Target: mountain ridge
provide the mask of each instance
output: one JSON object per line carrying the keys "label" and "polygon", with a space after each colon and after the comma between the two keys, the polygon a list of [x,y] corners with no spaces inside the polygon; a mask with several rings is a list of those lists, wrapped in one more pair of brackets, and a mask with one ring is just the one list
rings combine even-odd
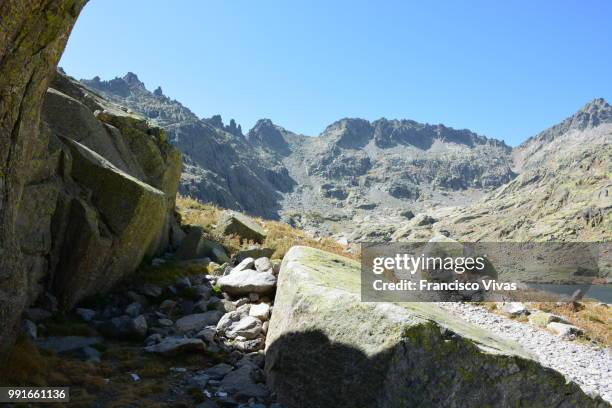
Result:
{"label": "mountain ridge", "polygon": [[585,130],[602,128],[612,121],[610,106],[603,98],[594,99],[563,121],[539,133],[513,148],[501,140],[480,135],[467,129],[457,129],[440,124],[421,123],[414,120],[381,118],[373,121],[359,118],[342,118],[328,125],[319,135],[314,137],[298,134],[276,124],[270,119],[260,119],[245,135],[233,119],[226,125],[219,114],[200,119],[180,103],[158,92],[150,92],[134,73],[105,82],[97,78],[80,81],[167,130],[171,141],[185,153],[181,193],[226,207],[273,219],[281,219],[291,224],[325,235],[352,229],[352,225],[376,214],[393,223],[401,222],[405,213],[430,212],[438,208],[457,206],[467,208],[513,180],[522,173],[547,165],[554,166],[549,157],[566,157],[580,144],[598,145],[605,142],[607,137]]}

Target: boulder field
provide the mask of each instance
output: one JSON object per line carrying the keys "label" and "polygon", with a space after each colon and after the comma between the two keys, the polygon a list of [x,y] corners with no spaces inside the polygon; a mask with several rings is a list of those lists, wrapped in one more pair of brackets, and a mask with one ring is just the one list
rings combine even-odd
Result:
{"label": "boulder field", "polygon": [[390,407],[407,406],[470,407],[480,406],[501,407],[514,406],[603,407],[608,405],[600,399],[588,396],[574,383],[569,382],[559,373],[543,366],[515,343],[506,341],[489,332],[450,316],[432,303],[360,303],[360,267],[357,262],[311,248],[298,246],[291,249],[284,258],[279,275],[274,309],[266,338],[266,372],[268,385],[280,403],[290,407]]}

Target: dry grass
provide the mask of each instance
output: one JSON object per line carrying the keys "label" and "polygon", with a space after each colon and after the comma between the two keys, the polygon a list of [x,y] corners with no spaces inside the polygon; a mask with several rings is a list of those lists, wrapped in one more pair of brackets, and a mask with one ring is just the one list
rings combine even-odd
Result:
{"label": "dry grass", "polygon": [[[256,222],[263,226],[267,233],[267,238],[262,245],[276,250],[271,258],[281,259],[291,246],[300,245],[312,247],[351,258],[357,259],[359,254],[346,252],[346,247],[331,239],[323,238],[317,239],[307,236],[303,231],[293,228],[286,223],[261,219],[262,218],[250,217]],[[249,246],[251,242],[241,242],[237,236],[222,236],[214,230],[223,210],[211,204],[204,204],[191,198],[183,197],[177,197],[177,207],[183,224],[193,224],[203,226],[210,234],[212,238],[220,242],[232,253]]]}
{"label": "dry grass", "polygon": [[[128,407],[139,406],[156,407],[169,406],[161,402],[170,385],[168,378],[170,367],[180,366],[198,369],[212,365],[217,360],[204,355],[186,355],[171,359],[144,353],[141,346],[128,343],[109,342],[101,363],[91,364],[72,357],[54,354],[40,349],[26,339],[20,338],[15,345],[6,362],[0,370],[0,386],[70,386],[70,406],[81,407],[101,406],[114,407]],[[136,373],[142,378],[136,383],[129,377],[129,373]],[[191,396],[186,396],[182,402],[186,406],[192,406]],[[61,403],[53,406],[63,406]]]}
{"label": "dry grass", "polygon": [[578,308],[573,307],[571,303],[536,303],[531,306],[543,311],[558,315],[563,317],[574,325],[582,329],[588,339],[593,340],[603,345],[608,346],[612,346],[612,312],[609,307],[602,306],[594,302],[581,302]]}

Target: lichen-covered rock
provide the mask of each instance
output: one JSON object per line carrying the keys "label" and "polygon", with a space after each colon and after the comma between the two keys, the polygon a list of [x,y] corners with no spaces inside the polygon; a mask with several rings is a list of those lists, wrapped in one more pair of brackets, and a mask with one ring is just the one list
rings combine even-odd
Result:
{"label": "lichen-covered rock", "polygon": [[43,123],[37,143],[33,143],[34,157],[25,177],[27,194],[19,210],[16,226],[26,269],[27,285],[26,303],[32,303],[45,288],[59,295],[62,308],[67,308],[85,296],[110,287],[113,283],[134,271],[143,258],[166,251],[169,246],[176,246],[180,241],[182,232],[174,216],[174,202],[180,174],[180,153],[166,141],[163,131],[150,125],[144,120],[126,112],[63,74],[57,72],[46,94],[42,110]]}
{"label": "lichen-covered rock", "polygon": [[162,228],[165,220],[166,202],[165,195],[160,191],[123,172],[99,155],[75,141],[64,139],[64,143],[68,146],[73,160],[71,173],[75,181],[90,191],[100,217],[93,211],[73,200],[76,217],[67,220],[70,233],[66,235],[66,239],[54,281],[54,288],[63,307],[70,307],[84,297],[109,288],[128,273],[136,269],[150,245]]}
{"label": "lichen-covered rock", "polygon": [[413,303],[397,304],[360,302],[360,267],[358,263],[339,256],[304,247],[293,247],[284,258],[280,274],[275,304],[266,339],[266,368],[267,382],[282,404],[289,406],[312,407],[391,407],[422,406],[455,407],[560,406],[605,407],[605,402],[585,395],[576,384],[568,383],[561,374],[542,366],[518,346],[483,330],[449,316],[432,303]]}
{"label": "lichen-covered rock", "polygon": [[[24,264],[15,223],[22,196],[23,187],[35,163],[31,160],[35,154],[36,146],[40,144],[40,113],[43,97],[76,19],[86,0],[59,0],[51,2],[40,0],[7,0],[0,2],[0,14],[2,21],[0,27],[0,122],[0,358],[12,343],[20,320],[20,315],[29,300],[27,295],[30,285],[28,274]],[[42,270],[44,266],[35,266],[36,271]],[[39,256],[32,261],[43,262]]]}

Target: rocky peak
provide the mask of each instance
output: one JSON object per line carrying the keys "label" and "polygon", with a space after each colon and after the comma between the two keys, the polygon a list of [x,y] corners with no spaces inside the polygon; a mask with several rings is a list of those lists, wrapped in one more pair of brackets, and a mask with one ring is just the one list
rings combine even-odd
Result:
{"label": "rocky peak", "polygon": [[154,90],[153,94],[156,96],[161,97],[166,96],[163,93],[161,86],[159,86]]}
{"label": "rocky peak", "polygon": [[320,136],[323,139],[332,141],[340,147],[350,149],[359,149],[364,147],[369,142],[373,135],[373,128],[368,120],[357,118],[344,118],[329,125]]}
{"label": "rocky peak", "polygon": [[555,125],[528,139],[520,145],[517,149],[524,149],[530,145],[546,143],[550,142],[560,136],[572,130],[583,131],[587,129],[591,129],[605,123],[612,123],[612,106],[602,98],[596,98],[589,102],[571,116],[560,123]]}
{"label": "rocky peak", "polygon": [[612,106],[606,102],[604,98],[596,98],[588,103],[569,119],[571,120],[570,128],[576,128],[583,129],[589,127],[595,127],[602,123],[607,123],[612,122]]}
{"label": "rocky peak", "polygon": [[235,136],[244,137],[242,130],[241,125],[237,124],[234,119],[230,119],[230,123],[226,126],[223,121],[222,116],[217,114],[209,118],[203,118],[202,120],[210,125],[214,127],[225,131]]}
{"label": "rocky peak", "polygon": [[284,129],[276,125],[269,119],[260,119],[250,131],[247,136],[247,139],[251,144],[258,145],[268,148],[281,153],[288,152],[288,146],[287,142],[283,136]]}
{"label": "rocky peak", "polygon": [[133,72],[129,72],[122,78],[127,85],[145,88],[145,86],[143,82],[139,80],[138,76]]}

